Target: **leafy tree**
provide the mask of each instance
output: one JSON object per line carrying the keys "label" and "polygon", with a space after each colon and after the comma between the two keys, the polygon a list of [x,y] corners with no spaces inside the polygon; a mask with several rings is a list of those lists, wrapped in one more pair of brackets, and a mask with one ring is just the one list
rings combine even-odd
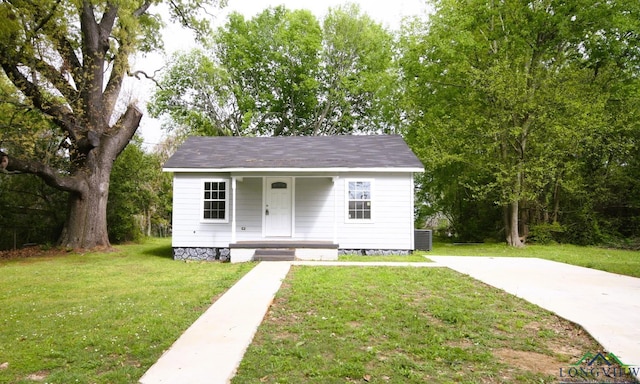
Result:
{"label": "leafy tree", "polygon": [[253,131],[262,135],[289,135],[304,134],[304,129],[311,126],[317,102],[317,75],[322,37],[320,26],[317,20],[310,11],[304,10],[291,11],[281,6],[274,8],[268,8],[249,21],[237,13],[231,14],[225,27],[219,30],[215,38],[217,56],[221,65],[228,73],[245,124]]}
{"label": "leafy tree", "polygon": [[129,144],[115,162],[111,177],[111,188],[109,198],[107,218],[109,226],[109,236],[111,241],[120,242],[137,240],[143,236],[152,234],[152,227],[168,223],[169,219],[166,215],[166,207],[171,205],[171,183],[165,181],[168,175],[162,173],[160,159],[157,155],[146,153],[142,148],[141,138],[135,136],[133,141]]}
{"label": "leafy tree", "polygon": [[164,114],[168,116],[170,123],[163,125],[167,130],[178,136],[188,133],[206,136],[240,135],[243,131],[243,117],[237,102],[228,73],[203,51],[199,49],[195,49],[190,52],[174,54],[169,63],[168,68],[161,81],[161,87],[157,89],[149,106],[150,113],[157,117]]}
{"label": "leafy tree", "polygon": [[314,122],[314,134],[339,134],[393,129],[393,123],[385,114],[389,109],[393,101],[391,97],[397,84],[397,79],[394,75],[392,59],[393,40],[391,34],[365,14],[355,5],[349,4],[341,7],[330,9],[323,23],[323,45],[321,53],[321,71],[319,75],[319,82],[321,86]]}
{"label": "leafy tree", "polygon": [[[427,186],[430,195],[439,201],[446,212],[455,212],[461,201],[490,201],[502,208],[505,237],[510,245],[521,246],[530,222],[559,220],[561,194],[583,192],[587,184],[580,180],[583,161],[595,148],[590,145],[599,136],[621,137],[620,132],[637,131],[637,125],[629,117],[635,114],[615,104],[628,105],[633,98],[624,95],[619,86],[628,82],[637,83],[638,36],[637,32],[638,8],[622,1],[599,3],[578,0],[562,2],[552,0],[516,1],[441,0],[433,2],[436,12],[426,23],[417,22],[407,28],[402,39],[403,53],[402,62],[406,88],[405,104],[408,121],[408,137],[437,182]],[[620,144],[598,141],[597,149],[608,152]]]}
{"label": "leafy tree", "polygon": [[395,106],[390,97],[397,84],[392,67],[392,36],[353,5],[330,10],[322,26],[310,12],[301,10],[291,11],[281,6],[267,9],[249,21],[237,13],[231,14],[226,24],[214,36],[214,48],[210,53],[197,50],[175,57],[151,103],[151,113],[158,116],[167,114],[172,125],[191,133],[210,135],[242,135],[247,134],[270,135],[309,135],[391,130],[392,126],[385,117]]}
{"label": "leafy tree", "polygon": [[[16,150],[17,146],[2,148],[8,156],[8,165],[5,170],[36,174],[50,186],[69,193],[68,215],[59,241],[62,246],[85,248],[109,245],[106,215],[110,174],[115,160],[133,136],[143,115],[133,103],[129,103],[122,114],[115,109],[124,79],[130,71],[128,58],[137,51],[148,51],[159,48],[158,31],[161,24],[160,19],[148,10],[160,0],[88,1],[43,0],[38,2],[18,1],[7,1],[0,3],[0,14],[3,21],[0,31],[0,65],[15,89],[20,93],[18,108],[26,113],[33,113],[52,124],[45,132],[59,150],[54,154],[62,160],[54,161],[24,150]],[[213,3],[209,0],[189,1],[169,1],[172,16],[184,24],[201,31],[207,25],[194,17],[202,6]],[[25,126],[13,125],[1,135],[19,136],[15,132]]]}

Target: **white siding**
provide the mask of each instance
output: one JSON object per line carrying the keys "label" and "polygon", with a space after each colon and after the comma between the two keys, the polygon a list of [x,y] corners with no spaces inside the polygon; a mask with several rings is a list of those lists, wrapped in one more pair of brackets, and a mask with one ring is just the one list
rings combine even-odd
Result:
{"label": "white siding", "polygon": [[[295,177],[294,215],[294,240],[332,240],[336,232],[339,247],[345,249],[413,249],[413,179],[410,173],[391,172],[387,173],[339,173],[334,180],[331,176],[317,177]],[[186,174],[176,173],[174,177],[173,226],[173,247],[227,247],[231,241],[232,209],[234,202],[229,202],[228,223],[204,223],[200,220],[202,213],[202,180],[208,178],[224,178],[232,182],[229,174]],[[245,177],[236,184],[237,205],[236,210],[236,241],[262,239],[263,207],[263,182],[261,177]],[[349,221],[346,217],[346,179],[364,179],[373,180],[372,197],[372,222]]]}
{"label": "white siding", "polygon": [[[349,173],[340,175],[341,179],[336,182],[338,197],[337,201],[338,217],[338,239],[339,247],[343,249],[413,249],[413,205],[412,200],[413,188],[412,175],[408,173],[365,173],[359,174]],[[361,222],[346,219],[347,202],[345,189],[347,180],[359,179],[373,179],[372,196],[372,222]]]}
{"label": "white siding", "polygon": [[222,174],[175,174],[173,180],[173,230],[172,241],[173,247],[227,247],[231,238],[231,211],[233,202],[229,203],[228,223],[201,223],[202,207],[203,179],[212,178],[228,178],[230,183],[230,176]]}
{"label": "white siding", "polygon": [[261,239],[262,235],[262,195],[263,183],[262,178],[245,178],[241,181],[237,182],[237,192],[236,225],[236,240],[241,241]]}
{"label": "white siding", "polygon": [[296,178],[295,193],[295,238],[302,240],[333,240],[334,226],[334,209],[333,186],[332,178],[326,178]]}

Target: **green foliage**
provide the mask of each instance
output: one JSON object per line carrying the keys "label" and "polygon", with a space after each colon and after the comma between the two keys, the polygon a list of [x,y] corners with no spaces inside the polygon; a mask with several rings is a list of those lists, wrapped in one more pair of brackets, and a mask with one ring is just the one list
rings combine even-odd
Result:
{"label": "green foliage", "polygon": [[[234,94],[229,85],[228,74],[222,68],[215,64],[205,52],[196,49],[188,53],[178,53],[173,56],[170,62],[168,71],[163,75],[162,86],[155,93],[149,107],[151,115],[157,117],[166,114],[170,120],[170,124],[164,124],[165,128],[175,134],[179,135],[183,133],[182,127],[190,127],[189,133],[204,136],[238,135],[243,131],[243,118],[234,107]],[[196,72],[197,76],[188,75]]]}
{"label": "green foliage", "polygon": [[397,78],[392,61],[393,45],[392,35],[353,4],[347,4],[343,6],[330,9],[323,22],[323,47],[321,53],[321,70],[319,80],[321,87],[318,97],[319,103],[316,115],[314,134],[348,134],[354,132],[374,132],[378,131],[393,132],[396,127],[395,114],[397,110],[395,100],[398,90]]}
{"label": "green foliage", "polygon": [[534,243],[539,244],[549,244],[557,242],[561,237],[565,230],[559,223],[556,222],[551,224],[547,223],[542,223],[531,226],[530,231],[529,239]]}
{"label": "green foliage", "polygon": [[210,51],[197,50],[176,56],[161,81],[162,88],[156,92],[151,103],[152,114],[169,118],[167,126],[178,130],[180,134],[225,135],[292,135],[337,134],[391,130],[395,128],[392,118],[397,115],[394,100],[397,84],[392,67],[392,38],[389,33],[354,6],[347,6],[330,10],[322,25],[308,10],[291,11],[281,6],[267,9],[248,21],[239,13],[232,13],[223,27],[213,36],[214,46]]}
{"label": "green foliage", "polygon": [[[586,237],[579,241],[589,243],[601,241],[607,233],[613,236],[638,236],[637,218],[638,198],[625,193],[638,187],[632,175],[637,174],[638,100],[639,21],[640,9],[623,1],[600,3],[573,1],[569,4],[547,0],[530,3],[514,1],[496,2],[444,0],[434,2],[436,12],[427,22],[417,21],[406,25],[401,38],[401,60],[406,89],[403,104],[406,114],[407,139],[426,165],[429,181],[422,184],[428,205],[439,208],[455,223],[481,214],[485,222],[478,226],[471,225],[458,235],[477,238],[479,228],[502,228],[509,244],[519,245],[518,237],[531,225],[559,223],[568,229],[560,239],[576,241],[574,227]],[[624,207],[635,213],[626,218],[614,206]]]}
{"label": "green foliage", "polygon": [[144,236],[166,234],[170,221],[171,189],[170,175],[162,173],[159,156],[153,154],[145,153],[141,146],[141,140],[138,138],[131,142],[115,162],[111,175],[111,183],[107,214],[109,236],[111,241],[118,243],[129,241],[138,241]]}
{"label": "green foliage", "polygon": [[26,244],[50,244],[55,242],[60,234],[65,217],[66,205],[67,200],[65,194],[46,185],[43,181],[32,175],[7,175],[0,173],[0,234],[0,250],[19,248]]}
{"label": "green foliage", "polygon": [[299,135],[300,129],[310,125],[317,102],[316,94],[318,85],[316,73],[319,65],[318,53],[321,47],[322,35],[318,20],[308,10],[298,10],[292,11],[281,6],[274,8],[268,8],[250,20],[245,20],[243,16],[237,13],[230,15],[227,24],[219,30],[215,38],[216,49],[215,53],[229,74],[239,107],[244,117],[249,112],[253,115],[249,125],[255,133],[265,135]]}
{"label": "green foliage", "polygon": [[[18,248],[26,244],[41,244],[54,243],[59,235],[65,218],[66,204],[66,196],[61,192],[50,187],[33,175],[0,173],[0,234],[0,250]],[[0,78],[0,151],[7,152],[26,159],[42,158],[45,165],[68,169],[68,160],[58,156],[62,151],[59,147],[62,138],[57,136],[51,130],[51,123],[30,108],[22,109],[31,105],[29,101],[21,97],[10,84],[3,74]]]}
{"label": "green foliage", "polygon": [[32,102],[19,93],[17,89],[10,83],[5,74],[0,73],[0,151],[25,159],[42,159],[43,164],[65,170],[69,170],[69,162],[63,147],[64,136],[55,131],[54,124],[34,108]]}

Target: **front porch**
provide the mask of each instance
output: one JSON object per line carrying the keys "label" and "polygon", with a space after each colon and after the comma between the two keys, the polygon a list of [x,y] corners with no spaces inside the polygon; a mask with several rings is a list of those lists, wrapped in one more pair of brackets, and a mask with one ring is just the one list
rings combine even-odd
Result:
{"label": "front porch", "polygon": [[329,241],[310,241],[282,240],[277,240],[241,241],[229,244],[230,258],[230,262],[263,261],[282,261],[305,260],[337,260],[339,244]]}
{"label": "front porch", "polygon": [[[338,243],[337,238],[339,223],[343,216],[337,206],[339,191],[335,184],[339,178],[334,175],[320,175],[311,173],[302,175],[276,175],[266,174],[238,176],[231,174],[231,183],[228,217],[230,236],[227,240],[231,245],[249,242],[277,242],[281,240],[292,242],[308,242],[308,243],[328,241]],[[220,231],[215,235],[225,233]]]}

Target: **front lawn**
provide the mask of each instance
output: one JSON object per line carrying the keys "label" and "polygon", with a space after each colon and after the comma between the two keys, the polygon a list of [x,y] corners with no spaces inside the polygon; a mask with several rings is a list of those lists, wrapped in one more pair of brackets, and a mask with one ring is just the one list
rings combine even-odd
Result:
{"label": "front lawn", "polygon": [[171,259],[170,239],[155,239],[140,245],[126,245],[111,253],[73,254],[0,261],[0,284],[2,291],[0,298],[0,366],[0,383],[135,383],[144,373],[177,338],[187,328],[228,288],[253,267],[253,263],[234,264],[177,262]]}
{"label": "front lawn", "polygon": [[[435,382],[535,383],[556,382],[558,371],[587,353],[601,349],[581,329],[515,297],[444,268],[361,267],[304,267],[293,267],[241,365],[234,382],[322,383],[367,382],[390,383]],[[111,253],[51,255],[0,261],[0,326],[0,383],[134,383],[208,306],[256,264],[252,263],[230,264],[177,262],[171,259],[170,239],[153,240],[141,245],[126,245]],[[625,253],[568,246],[529,246],[522,251],[502,246],[436,246],[433,254],[463,254],[544,257],[563,261],[598,260],[602,255],[636,265],[638,252]]]}
{"label": "front lawn", "polygon": [[420,262],[428,262],[432,261],[427,258],[427,253],[421,251],[417,251],[409,255],[373,255],[369,256],[357,255],[339,255],[339,261],[352,262]]}
{"label": "front lawn", "polygon": [[587,352],[600,350],[600,346],[580,328],[516,297],[445,268],[353,267],[332,268],[299,266],[293,267],[243,359],[233,383],[512,383],[557,383],[560,368],[575,362]]}
{"label": "front lawn", "polygon": [[619,250],[596,247],[579,246],[566,244],[544,245],[527,245],[522,248],[509,247],[505,244],[461,244],[457,245],[446,243],[434,243],[432,252],[427,253],[427,257],[431,255],[466,256],[477,256],[536,257],[586,267],[629,276],[640,277],[640,251]]}

